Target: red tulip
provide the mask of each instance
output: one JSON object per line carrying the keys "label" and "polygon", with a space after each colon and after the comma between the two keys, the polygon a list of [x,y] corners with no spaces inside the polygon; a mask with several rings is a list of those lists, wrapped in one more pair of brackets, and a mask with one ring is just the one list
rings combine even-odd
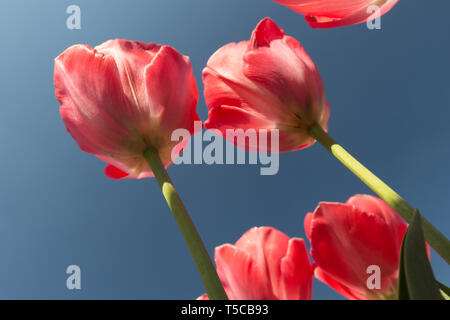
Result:
{"label": "red tulip", "polygon": [[[238,300],[289,300],[312,299],[312,272],[304,241],[298,238],[291,238],[276,229],[269,227],[255,227],[246,232],[234,245],[225,244],[215,249],[215,259],[217,266],[217,271],[229,299]],[[205,294],[198,299],[204,300],[208,298]]]}
{"label": "red tulip", "polygon": [[[329,28],[362,23],[377,18],[392,9],[399,0],[273,0],[305,16],[306,21],[314,28]],[[373,10],[370,8],[378,8],[378,10]]]}
{"label": "red tulip", "polygon": [[90,153],[109,163],[105,170],[106,175],[114,179],[125,178],[140,178],[154,176],[142,154],[151,146],[157,149],[164,165],[168,167],[171,163],[171,151],[176,146],[175,152],[180,152],[183,146],[171,141],[171,134],[174,129],[183,128],[193,133],[194,121],[198,119],[196,109],[198,93],[189,58],[182,55],[169,46],[143,43],[124,40],[110,40],[95,48],[85,45],[73,45],[55,59],[54,82],[56,89],[56,97],[61,102],[60,112],[67,129],[83,151]]}
{"label": "red tulip", "polygon": [[[314,272],[316,277],[349,299],[387,299],[396,297],[398,284],[398,269],[402,240],[407,228],[406,224],[397,213],[382,200],[376,197],[368,195],[357,195],[350,198],[345,204],[341,203],[321,202],[313,213],[308,213],[304,223],[307,236],[311,243],[311,254],[316,266]],[[379,266],[379,288],[368,288],[368,280],[374,272],[367,268],[371,266]]]}
{"label": "red tulip", "polygon": [[[314,63],[299,43],[293,38],[288,36],[268,17],[258,23],[249,41],[227,44],[212,55],[203,71],[204,93],[207,106],[209,110],[209,117],[204,126],[209,129],[218,129],[225,137],[227,129],[253,129],[257,131],[264,129],[270,133],[272,129],[279,129],[279,151],[283,152],[301,149],[311,145],[315,142],[307,133],[308,127],[316,122],[326,129],[330,112],[329,106],[325,98],[322,80]],[[237,145],[252,151],[264,151],[251,141],[246,145]],[[236,144],[234,137],[228,141]]]}

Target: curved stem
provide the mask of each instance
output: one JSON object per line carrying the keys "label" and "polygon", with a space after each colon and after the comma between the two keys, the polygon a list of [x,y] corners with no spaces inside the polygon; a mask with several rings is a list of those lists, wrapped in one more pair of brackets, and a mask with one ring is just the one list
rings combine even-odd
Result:
{"label": "curved stem", "polygon": [[[334,156],[363,182],[386,202],[408,222],[411,221],[415,209],[398,194],[380,179],[376,176],[351,155],[341,146],[337,143],[322,129],[320,125],[316,124],[309,127],[309,134],[320,143]],[[422,217],[423,229],[426,240],[447,263],[450,263],[450,243],[448,239],[428,221]]]}
{"label": "curved stem", "polygon": [[155,148],[151,147],[143,153],[156,178],[169,207],[172,212],[175,219],[187,245],[197,268],[208,295],[211,300],[227,300],[226,294],[223,288],[214,266],[202,241],[187,211],[163,165],[160,159],[158,152]]}

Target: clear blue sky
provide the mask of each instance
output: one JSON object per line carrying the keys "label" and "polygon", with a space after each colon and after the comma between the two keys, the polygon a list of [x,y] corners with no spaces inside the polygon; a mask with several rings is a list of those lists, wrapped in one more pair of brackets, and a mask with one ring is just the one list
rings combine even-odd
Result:
{"label": "clear blue sky", "polygon": [[[450,126],[450,92],[449,88],[450,56],[450,2],[446,0],[423,1],[415,0],[401,1],[382,21],[382,31],[370,31],[363,25],[325,30],[312,30],[301,16],[269,0],[227,0],[76,1],[48,0],[35,1],[11,0],[0,2],[0,38],[2,42],[0,65],[0,298],[63,298],[189,299],[198,297],[204,290],[179,232],[154,180],[110,181],[103,174],[104,163],[96,158],[80,151],[65,129],[60,116],[53,86],[53,58],[75,42],[94,46],[114,37],[168,44],[191,58],[199,87],[202,92],[201,71],[210,55],[221,46],[232,41],[247,40],[259,19],[269,16],[291,35],[299,40],[316,63],[321,73],[332,110],[329,132],[367,165],[395,188],[446,234],[450,234],[449,198],[450,194]],[[279,173],[274,176],[260,176],[258,166],[187,165],[170,167],[169,172],[200,231],[210,252],[218,245],[236,241],[248,228],[270,224],[292,237],[304,237],[303,218],[305,213],[314,209],[319,201],[344,201],[355,193],[371,193],[364,185],[333,159],[318,144],[306,150],[281,155]],[[79,292],[66,290],[66,267],[72,264],[80,265],[82,272],[82,288]],[[67,30],[66,25],[66,8],[71,4],[80,5],[82,13],[82,30]],[[432,261],[437,279],[450,284],[449,267],[433,252]],[[319,282],[314,281],[314,299],[341,298],[338,294]],[[206,120],[207,111],[201,94],[198,109],[201,120]]]}

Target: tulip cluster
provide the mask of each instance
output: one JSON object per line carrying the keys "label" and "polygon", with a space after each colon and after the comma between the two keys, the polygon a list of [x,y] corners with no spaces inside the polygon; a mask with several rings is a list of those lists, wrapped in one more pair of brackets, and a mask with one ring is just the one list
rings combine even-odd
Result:
{"label": "tulip cluster", "polygon": [[[399,269],[404,239],[414,208],[349,154],[327,134],[330,109],[320,74],[315,64],[298,41],[288,35],[268,17],[259,22],[248,41],[226,44],[212,55],[203,71],[204,96],[209,113],[203,127],[218,133],[238,147],[253,152],[275,152],[273,148],[261,145],[261,137],[247,145],[226,134],[227,130],[262,130],[269,136],[275,134],[279,138],[277,152],[297,151],[319,142],[379,196],[355,195],[343,203],[321,202],[314,211],[304,215],[304,226],[310,249],[310,261],[305,240],[291,237],[271,227],[251,228],[234,244],[225,244],[215,249],[215,268],[192,222],[165,169],[186,146],[187,141],[172,141],[172,133],[178,128],[192,135],[202,128],[194,125],[199,121],[196,110],[198,94],[190,60],[169,46],[125,40],[110,40],[95,48],[85,45],[76,45],[69,48],[56,58],[54,76],[57,98],[60,102],[60,113],[68,131],[82,150],[108,162],[104,173],[111,179],[155,177],[185,239],[207,291],[200,299],[248,299],[305,300],[312,299],[312,282],[315,277],[349,299],[396,299],[399,295]],[[365,22],[389,11],[399,0],[274,0],[304,15],[312,27],[326,28]],[[449,240],[423,218],[423,231],[425,238],[446,261],[450,261]],[[368,12],[369,6],[377,6],[381,9],[374,14]],[[377,272],[377,279],[370,283],[370,272]]]}
{"label": "tulip cluster", "polygon": [[[345,203],[321,202],[313,212],[306,215],[304,222],[305,231],[311,247],[310,251],[314,264],[310,263],[304,241],[298,238],[291,238],[276,229],[269,227],[253,228],[246,232],[234,245],[226,244],[216,248],[215,259],[219,276],[230,299],[247,300],[307,300],[312,299],[312,280],[314,276],[347,298],[354,300],[377,299],[393,299],[397,298],[400,249],[407,226],[398,214],[379,198],[368,195],[357,195],[352,197]],[[379,271],[379,285],[370,286],[370,266],[376,266]],[[206,294],[198,299],[209,299]]]}

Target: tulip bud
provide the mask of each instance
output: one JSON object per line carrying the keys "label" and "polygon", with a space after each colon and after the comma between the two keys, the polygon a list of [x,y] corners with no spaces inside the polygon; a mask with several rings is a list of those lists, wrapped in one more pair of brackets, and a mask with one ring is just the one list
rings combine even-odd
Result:
{"label": "tulip bud", "polygon": [[57,98],[61,104],[60,112],[67,129],[83,151],[90,153],[109,163],[104,173],[112,179],[129,178],[141,178],[154,176],[143,155],[150,146],[156,148],[165,167],[171,165],[171,152],[174,147],[179,154],[183,146],[171,140],[171,132],[179,127],[194,132],[194,120],[198,120],[196,109],[198,93],[189,58],[182,55],[169,46],[143,43],[125,40],[110,40],[95,48],[85,45],[73,45],[55,59],[54,80]]}
{"label": "tulip bud", "polygon": [[[398,286],[399,264],[402,240],[407,228],[406,224],[397,213],[382,200],[376,197],[368,195],[357,195],[352,197],[345,203],[339,203],[321,202],[313,213],[308,213],[305,219],[305,231],[311,243],[311,254],[315,266],[314,273],[315,277],[327,284],[341,294],[350,299],[396,299]],[[370,279],[375,270],[377,272],[375,282]],[[372,286],[373,282],[379,285]]]}
{"label": "tulip bud", "polygon": [[[273,0],[276,2],[286,6],[291,9],[305,16],[305,20],[314,28],[329,28],[357,24],[378,18],[392,9],[399,0],[311,0]],[[378,10],[373,10],[373,8],[378,8]]]}
{"label": "tulip bud", "polygon": [[[330,112],[329,106],[325,98],[323,83],[314,63],[299,43],[293,38],[288,36],[268,17],[258,23],[249,41],[227,44],[212,55],[203,71],[204,93],[207,106],[209,110],[209,117],[205,124],[207,129],[219,129],[226,138],[228,129],[253,129],[258,132],[262,129],[270,132],[275,129],[279,131],[279,151],[284,152],[296,150],[307,147],[314,143],[314,139],[309,136],[308,131],[309,126],[316,123],[321,125],[326,131]],[[250,143],[243,148],[252,151],[265,151]],[[228,141],[236,144],[234,137]]]}
{"label": "tulip bud", "polygon": [[[295,300],[312,298],[312,272],[304,241],[298,238],[291,238],[276,229],[269,227],[256,227],[249,230],[237,241],[235,245],[225,244],[216,248],[215,253],[215,259],[217,266],[217,271],[229,299],[234,300]],[[203,295],[198,299],[203,300],[208,299],[208,295]]]}

